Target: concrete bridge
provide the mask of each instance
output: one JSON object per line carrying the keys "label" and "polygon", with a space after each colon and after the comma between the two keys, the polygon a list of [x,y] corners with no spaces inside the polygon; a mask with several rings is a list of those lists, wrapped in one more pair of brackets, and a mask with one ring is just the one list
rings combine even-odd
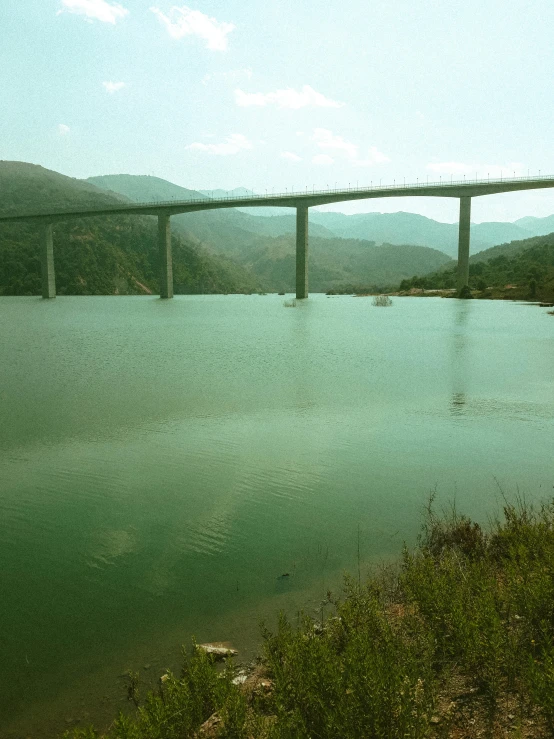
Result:
{"label": "concrete bridge", "polygon": [[183,213],[224,208],[265,206],[296,208],[296,298],[308,298],[308,208],[315,206],[347,201],[389,197],[442,197],[459,198],[460,204],[458,253],[458,290],[468,284],[469,267],[471,201],[473,197],[516,191],[554,187],[554,176],[503,179],[471,180],[409,184],[333,190],[300,190],[277,194],[178,201],[121,204],[77,209],[52,207],[32,212],[0,216],[0,223],[33,222],[41,225],[42,298],[53,298],[56,294],[52,227],[54,223],[74,218],[83,218],[122,214],[133,215],[155,215],[158,219],[158,246],[160,258],[160,298],[173,298],[170,216]]}

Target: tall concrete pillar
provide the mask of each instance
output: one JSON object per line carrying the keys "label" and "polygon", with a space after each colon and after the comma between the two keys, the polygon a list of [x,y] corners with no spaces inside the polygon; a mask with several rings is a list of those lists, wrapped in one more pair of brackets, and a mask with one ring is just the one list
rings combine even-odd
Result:
{"label": "tall concrete pillar", "polygon": [[296,230],[296,299],[303,299],[308,297],[308,207],[303,205],[297,206]]}
{"label": "tall concrete pillar", "polygon": [[158,214],[158,242],[160,266],[160,297],[166,299],[173,298],[173,281],[172,262],[171,239],[170,216],[166,214]]}
{"label": "tall concrete pillar", "polygon": [[56,297],[55,274],[53,248],[53,240],[52,223],[43,225],[42,229],[40,242],[41,258],[42,297],[48,299]]}
{"label": "tall concrete pillar", "polygon": [[459,234],[458,255],[457,286],[458,291],[468,285],[469,275],[470,226],[471,206],[471,197],[464,196],[460,198]]}

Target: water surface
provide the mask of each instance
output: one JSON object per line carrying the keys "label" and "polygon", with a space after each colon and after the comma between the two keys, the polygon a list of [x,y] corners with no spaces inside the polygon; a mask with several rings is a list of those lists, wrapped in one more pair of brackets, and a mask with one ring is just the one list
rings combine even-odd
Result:
{"label": "water surface", "polygon": [[397,555],[403,540],[414,544],[428,492],[436,487],[439,498],[484,521],[502,505],[500,490],[537,499],[552,495],[554,482],[551,452],[554,411],[554,319],[539,307],[501,302],[397,298],[391,308],[374,308],[369,298],[315,296],[288,309],[279,296],[180,296],[169,302],[150,297],[62,297],[50,302],[28,297],[0,299],[0,737],[53,736],[75,720],[106,722],[125,704],[124,670],[137,669],[150,681],[178,662],[179,645],[197,640],[232,640],[246,658],[257,648],[260,618],[272,622],[279,609],[317,611],[328,587],[339,588],[343,570],[357,571],[357,538],[360,531],[362,566]]}

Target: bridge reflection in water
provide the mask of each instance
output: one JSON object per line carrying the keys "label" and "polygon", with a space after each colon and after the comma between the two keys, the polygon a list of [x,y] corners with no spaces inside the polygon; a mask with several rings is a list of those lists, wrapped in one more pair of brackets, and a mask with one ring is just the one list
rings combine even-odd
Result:
{"label": "bridge reflection in water", "polygon": [[441,197],[458,198],[460,202],[457,289],[461,289],[468,284],[469,268],[471,198],[507,192],[554,187],[554,176],[529,177],[493,180],[471,180],[414,184],[318,191],[314,190],[276,194],[191,200],[124,204],[84,209],[53,208],[37,211],[0,216],[0,223],[35,222],[42,226],[41,246],[42,298],[54,298],[56,294],[52,224],[69,219],[121,214],[154,215],[158,216],[158,246],[160,258],[160,298],[173,298],[173,281],[170,220],[171,215],[197,211],[227,208],[264,206],[296,208],[296,298],[301,299],[308,298],[308,208],[315,206],[340,202],[388,197]]}

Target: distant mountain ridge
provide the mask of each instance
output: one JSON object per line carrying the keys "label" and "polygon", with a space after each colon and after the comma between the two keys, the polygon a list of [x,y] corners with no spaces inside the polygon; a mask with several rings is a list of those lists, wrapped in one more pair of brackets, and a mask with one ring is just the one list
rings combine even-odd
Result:
{"label": "distant mountain ridge", "polygon": [[[453,258],[457,258],[458,238],[458,224],[442,223],[418,214],[401,212],[395,213],[373,213],[348,215],[332,212],[323,212],[315,210],[309,214],[311,220],[326,227],[343,238],[359,238],[370,239],[378,243],[408,243],[427,246],[439,249]],[[534,219],[530,222],[525,222],[525,227],[516,223],[502,222],[471,224],[471,252],[476,253],[497,244],[518,239],[523,239],[551,230],[542,222],[548,222],[548,219]]]}
{"label": "distant mountain ridge", "polygon": [[[310,208],[309,219],[310,235],[328,238],[359,239],[380,244],[390,244],[424,246],[440,250],[452,258],[457,258],[458,238],[458,224],[442,223],[418,214],[404,212],[390,213],[367,213],[348,215],[338,212],[321,211],[317,208]],[[232,226],[263,235],[277,236],[296,232],[294,209],[261,206],[200,214],[204,220],[200,221],[197,214],[187,214],[188,221],[195,224],[193,230],[201,228],[203,237],[214,242],[219,242],[217,228]],[[249,196],[254,192],[245,188],[204,190],[200,191],[183,188],[161,179],[153,177],[121,175],[88,178],[88,182],[110,189],[134,200],[179,199],[234,197]],[[545,234],[554,231],[554,215],[543,218],[525,217],[515,222],[487,222],[471,225],[471,252],[476,253],[499,244]],[[208,227],[208,223],[213,224],[213,229]]]}
{"label": "distant mountain ridge", "polygon": [[108,190],[119,195],[123,195],[132,200],[148,202],[153,201],[165,201],[175,199],[181,200],[210,199],[199,191],[184,188],[157,177],[148,175],[134,175],[120,174],[118,175],[106,175],[90,177],[85,181],[103,190]]}
{"label": "distant mountain ridge", "polygon": [[[171,217],[173,226],[190,239],[198,239],[215,254],[228,256],[248,269],[259,279],[266,290],[293,290],[295,285],[295,246],[296,216],[288,211],[284,216],[280,209],[270,209],[278,214],[270,217],[252,215],[235,208],[228,208],[181,214]],[[334,231],[312,217],[310,212],[309,240],[310,290],[318,292],[336,288],[341,285],[384,285],[414,274],[437,269],[450,260],[448,256],[438,250],[422,246],[411,246],[408,239],[403,243],[377,247],[374,242],[354,237],[338,237]],[[191,199],[193,191],[156,178],[127,175],[113,175],[87,180],[143,203],[159,199]],[[227,191],[213,191],[214,197],[227,196]],[[230,194],[246,194],[245,190],[234,190]],[[200,196],[207,197],[212,191],[201,191]]]}
{"label": "distant mountain ridge", "polygon": [[[309,283],[311,292],[355,287],[384,288],[417,275],[448,269],[457,248],[457,224],[442,224],[414,213],[385,214],[373,213],[350,216],[310,209]],[[273,216],[252,215],[234,207],[172,216],[175,292],[248,292],[258,290],[294,290],[296,215],[288,209],[272,209]],[[71,220],[55,225],[56,272],[60,294],[97,294],[157,292],[158,275],[155,219],[150,216],[124,216]],[[106,205],[118,202],[142,202],[210,198],[205,192],[185,188],[152,176],[109,175],[79,180],[24,162],[0,162],[0,212],[11,213],[45,206]],[[6,224],[0,227],[0,294],[36,294],[40,292],[40,266],[37,229],[30,224]],[[527,217],[514,224],[475,224],[471,249],[475,250],[475,230],[485,241],[501,233],[505,242],[526,229],[545,230],[554,221],[554,216],[543,219]],[[495,249],[512,249],[510,243]],[[440,244],[444,251],[431,244]]]}
{"label": "distant mountain ridge", "polygon": [[522,228],[531,232],[535,235],[545,235],[554,232],[554,213],[553,215],[541,218],[531,216],[527,216],[517,220],[514,223]]}

